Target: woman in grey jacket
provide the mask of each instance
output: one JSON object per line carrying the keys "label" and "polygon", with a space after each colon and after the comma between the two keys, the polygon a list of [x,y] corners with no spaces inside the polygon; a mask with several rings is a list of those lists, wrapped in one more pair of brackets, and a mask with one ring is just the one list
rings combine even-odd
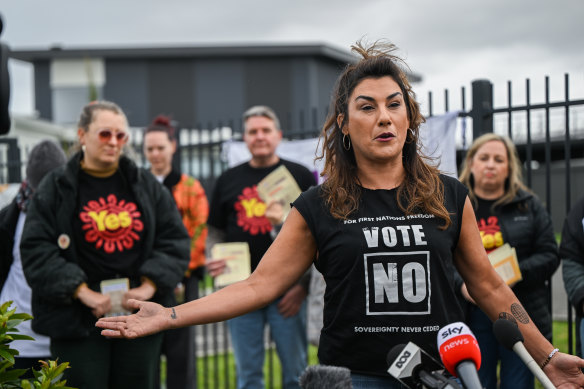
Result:
{"label": "woman in grey jacket", "polygon": [[[94,102],[84,107],[78,126],[78,135],[83,151],[73,156],[66,166],[51,173],[44,179],[31,203],[21,243],[22,261],[26,277],[32,289],[33,330],[51,337],[51,357],[70,362],[71,368],[65,374],[68,385],[81,388],[154,388],[162,336],[145,337],[141,342],[110,341],[100,336],[94,326],[96,318],[125,312],[126,302],[130,298],[169,304],[174,288],[187,268],[189,256],[189,238],[170,195],[147,170],[137,168],[133,162],[122,155],[122,149],[128,139],[127,120],[122,110],[111,102]],[[111,294],[107,292],[107,283],[121,285],[121,292]]]}
{"label": "woman in grey jacket", "polygon": [[[560,264],[551,219],[540,202],[521,182],[521,169],[516,150],[509,138],[490,133],[477,138],[469,148],[460,180],[469,188],[469,196],[474,205],[476,217],[485,250],[490,252],[502,246],[506,243],[515,249],[522,280],[510,282],[513,291],[542,334],[551,342],[552,328],[552,320],[546,283]],[[469,325],[477,337],[481,349],[482,359],[479,375],[485,388],[494,389],[497,385],[497,362],[501,361],[500,379],[502,388],[526,389],[534,387],[534,377],[517,355],[499,345],[492,332],[492,321],[474,304],[467,309]],[[460,281],[462,295],[469,301],[474,303],[466,291],[466,286]]]}

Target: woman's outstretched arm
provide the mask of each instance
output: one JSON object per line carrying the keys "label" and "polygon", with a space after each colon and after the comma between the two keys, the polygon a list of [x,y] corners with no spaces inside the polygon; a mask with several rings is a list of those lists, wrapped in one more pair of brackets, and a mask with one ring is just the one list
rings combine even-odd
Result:
{"label": "woman's outstretched arm", "polygon": [[141,337],[167,329],[226,320],[263,307],[283,294],[299,279],[312,263],[316,252],[315,241],[304,219],[296,209],[293,207],[279,234],[263,257],[258,266],[248,279],[228,286],[208,296],[171,308],[165,308],[155,303],[132,300],[128,300],[128,306],[139,311],[133,315],[103,318],[96,323],[97,327],[103,328],[102,335],[117,338],[132,338]]}
{"label": "woman's outstretched arm", "polygon": [[[470,295],[484,312],[494,321],[499,317],[512,316],[514,317],[525,340],[525,346],[536,362],[541,366],[555,348],[549,342],[539,331],[512,291],[498,275],[490,263],[481,241],[473,209],[468,197],[464,209],[462,226],[458,245],[455,254],[455,264],[466,284]],[[584,386],[584,376],[580,369],[584,368],[584,360],[577,357],[558,352],[546,363],[544,371],[557,388],[579,388]]]}

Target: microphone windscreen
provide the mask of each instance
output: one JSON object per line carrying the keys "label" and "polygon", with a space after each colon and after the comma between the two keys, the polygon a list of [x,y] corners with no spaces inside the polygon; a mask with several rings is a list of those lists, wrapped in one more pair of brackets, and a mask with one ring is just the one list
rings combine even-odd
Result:
{"label": "microphone windscreen", "polygon": [[505,319],[499,319],[494,322],[493,327],[493,332],[499,343],[508,349],[512,350],[513,346],[518,342],[523,342],[524,340],[523,336],[518,328],[517,324]]}
{"label": "microphone windscreen", "polygon": [[324,388],[347,389],[352,389],[352,384],[350,372],[349,368],[323,365],[312,365],[307,367],[303,374],[300,377],[299,382],[301,389],[319,389]]}
{"label": "microphone windscreen", "polygon": [[478,371],[481,364],[481,357],[480,348],[474,335],[468,326],[461,322],[458,322],[447,325],[438,331],[437,342],[439,353],[443,364],[450,374],[457,376],[456,368],[458,364],[464,361],[472,361]]}
{"label": "microphone windscreen", "polygon": [[401,353],[406,346],[406,344],[399,344],[395,346],[387,353],[386,360],[388,366],[391,366]]}

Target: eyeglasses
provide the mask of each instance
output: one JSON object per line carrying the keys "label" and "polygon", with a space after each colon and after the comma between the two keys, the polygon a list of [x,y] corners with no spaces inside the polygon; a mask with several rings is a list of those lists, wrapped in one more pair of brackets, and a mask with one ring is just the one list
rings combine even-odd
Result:
{"label": "eyeglasses", "polygon": [[109,142],[112,138],[113,135],[116,139],[118,143],[125,143],[128,139],[128,133],[124,131],[116,132],[111,131],[113,130],[107,129],[102,129],[98,131],[98,136],[100,141],[106,143],[104,142]]}

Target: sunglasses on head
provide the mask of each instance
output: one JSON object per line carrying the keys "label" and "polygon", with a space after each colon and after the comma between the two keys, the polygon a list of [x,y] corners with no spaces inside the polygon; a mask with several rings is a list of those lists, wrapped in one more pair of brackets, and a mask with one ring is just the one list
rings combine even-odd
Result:
{"label": "sunglasses on head", "polygon": [[98,134],[99,140],[103,142],[107,142],[111,140],[111,139],[113,135],[116,139],[118,143],[125,143],[128,139],[128,133],[124,131],[116,132],[111,131],[113,130],[107,129],[102,129],[97,132],[99,133]]}

